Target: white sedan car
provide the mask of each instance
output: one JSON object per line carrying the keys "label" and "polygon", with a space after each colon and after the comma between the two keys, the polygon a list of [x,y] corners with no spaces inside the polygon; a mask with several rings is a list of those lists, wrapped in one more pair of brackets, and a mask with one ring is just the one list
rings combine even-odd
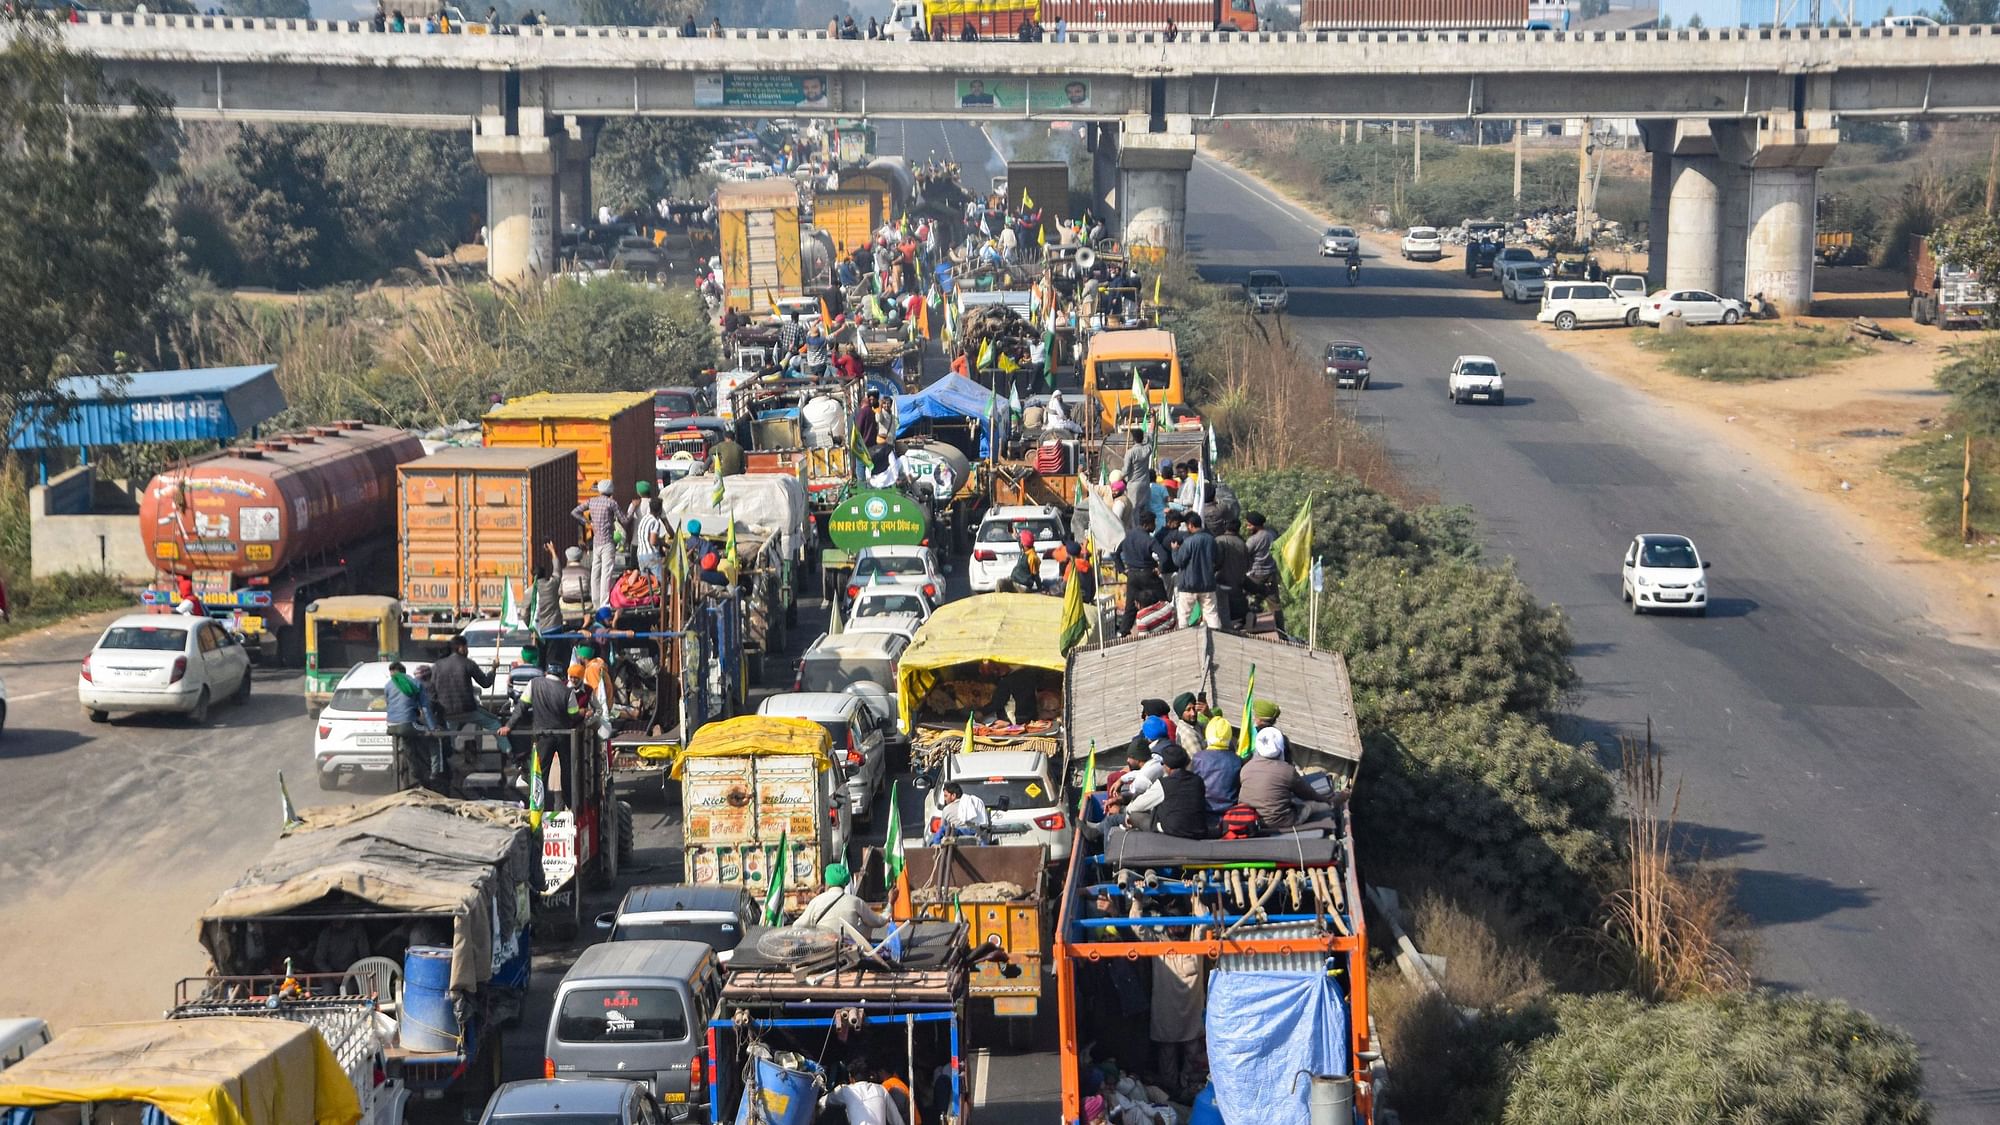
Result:
{"label": "white sedan car", "polygon": [[1633,613],[1638,615],[1650,610],[1685,610],[1704,617],[1709,603],[1705,572],[1710,564],[1702,559],[1690,539],[1682,535],[1649,533],[1634,536],[1623,559],[1621,574],[1622,599],[1631,604]]}
{"label": "white sedan car", "polygon": [[[387,709],[386,690],[389,679],[388,662],[372,661],[351,667],[335,687],[331,700],[318,716],[313,747],[315,771],[321,789],[337,789],[341,775],[373,775],[387,780],[395,768],[393,737],[387,733]],[[406,670],[412,674],[427,664],[406,661]]]}
{"label": "white sedan car", "polygon": [[1699,290],[1662,290],[1654,293],[1639,304],[1639,322],[1656,326],[1668,315],[1678,315],[1686,324],[1737,324],[1742,318],[1746,309],[1743,302]]}
{"label": "white sedan car", "polygon": [[78,699],[92,722],[106,722],[113,712],[173,712],[187,715],[197,725],[206,723],[211,705],[221,698],[241,703],[249,698],[252,688],[249,656],[236,636],[211,619],[177,614],[132,614],[111,623],[79,670]]}
{"label": "white sedan car", "polygon": [[1436,227],[1411,227],[1401,242],[1401,253],[1406,260],[1437,261],[1442,259],[1444,252],[1443,238]]}
{"label": "white sedan car", "polygon": [[931,549],[927,546],[896,545],[867,547],[856,553],[852,575],[844,591],[844,599],[850,600],[868,586],[900,586],[922,590],[934,605],[942,600],[946,585],[944,576]]}

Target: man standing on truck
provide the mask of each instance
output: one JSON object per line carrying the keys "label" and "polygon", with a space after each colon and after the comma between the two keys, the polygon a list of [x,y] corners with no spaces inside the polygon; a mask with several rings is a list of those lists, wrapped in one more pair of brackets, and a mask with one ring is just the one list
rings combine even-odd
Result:
{"label": "man standing on truck", "polygon": [[[506,724],[497,729],[498,734],[506,738],[523,719],[528,719],[536,736],[531,750],[542,764],[542,774],[546,785],[551,777],[550,763],[553,758],[558,765],[562,779],[566,782],[569,763],[570,740],[567,732],[575,728],[579,720],[579,709],[565,679],[551,671],[536,677],[518,700]],[[556,811],[560,790],[549,784],[550,797],[545,803],[545,811]]]}
{"label": "man standing on truck", "polygon": [[435,748],[424,744],[431,742],[430,733],[437,729],[435,704],[428,685],[424,680],[430,669],[421,667],[416,677],[409,675],[404,664],[398,661],[388,665],[389,681],[384,687],[386,731],[394,740],[399,762],[407,763],[419,785],[428,786],[431,777],[439,771]]}
{"label": "man standing on truck", "polygon": [[1173,572],[1173,563],[1154,536],[1155,520],[1151,512],[1139,511],[1137,526],[1125,534],[1115,552],[1114,561],[1126,580],[1126,600],[1119,619],[1119,634],[1128,636],[1132,633],[1139,609],[1165,601],[1167,595],[1164,576]]}
{"label": "man standing on truck", "polygon": [[1215,540],[1204,528],[1199,514],[1190,511],[1184,518],[1188,532],[1173,554],[1176,576],[1175,612],[1177,627],[1186,628],[1199,608],[1200,623],[1204,628],[1215,629],[1220,626]]}
{"label": "man standing on truck", "polygon": [[573,517],[588,528],[592,537],[590,554],[591,596],[593,606],[607,605],[617,558],[617,536],[625,530],[624,517],[613,495],[613,483],[606,479],[596,483],[596,494],[572,510]]}
{"label": "man standing on truck", "polygon": [[491,689],[494,675],[469,658],[469,643],[462,633],[452,639],[450,652],[431,666],[432,688],[444,730],[456,731],[471,723],[486,731],[495,731],[502,725],[499,717],[481,707],[482,689]]}

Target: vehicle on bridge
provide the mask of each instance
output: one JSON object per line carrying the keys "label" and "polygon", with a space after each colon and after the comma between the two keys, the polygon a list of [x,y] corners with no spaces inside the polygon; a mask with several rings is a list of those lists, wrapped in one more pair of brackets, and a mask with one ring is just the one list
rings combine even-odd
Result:
{"label": "vehicle on bridge", "polygon": [[888,37],[894,39],[911,38],[916,29],[921,28],[931,41],[960,41],[969,23],[981,40],[1014,40],[1025,22],[1037,16],[1041,0],[901,0],[893,6],[887,25]]}
{"label": "vehicle on bridge", "polygon": [[1253,32],[1260,28],[1257,0],[1042,0],[1040,22],[1052,29],[1060,18],[1069,31],[1160,31],[1171,21],[1180,31],[1213,30]]}
{"label": "vehicle on bridge", "polygon": [[1402,258],[1412,261],[1440,261],[1443,256],[1443,237],[1436,227],[1418,226],[1410,228],[1400,243]]}
{"label": "vehicle on bridge", "polygon": [[1504,373],[1495,359],[1483,355],[1461,355],[1455,359],[1448,373],[1448,394],[1454,404],[1463,404],[1470,401],[1488,401],[1497,406],[1504,404]]}
{"label": "vehicle on bridge", "polygon": [[1300,13],[1300,26],[1303,31],[1484,30],[1517,30],[1531,28],[1562,31],[1570,25],[1570,0],[1304,0]]}

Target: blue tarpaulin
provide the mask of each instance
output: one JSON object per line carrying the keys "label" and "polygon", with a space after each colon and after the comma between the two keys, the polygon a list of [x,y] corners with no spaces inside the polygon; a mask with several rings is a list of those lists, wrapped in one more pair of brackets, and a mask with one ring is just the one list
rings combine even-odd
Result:
{"label": "blue tarpaulin", "polygon": [[1349,1027],[1345,997],[1328,974],[1219,970],[1211,973],[1206,1012],[1206,1038],[1217,1107],[1226,1123],[1253,1122],[1257,1125],[1309,1125],[1310,1078],[1299,1075],[1343,1076],[1349,1069]]}
{"label": "blue tarpaulin", "polygon": [[993,423],[1004,445],[1009,425],[1009,408],[1005,400],[974,381],[955,373],[949,373],[916,394],[895,396],[897,437],[905,436],[920,420],[966,418],[979,422],[981,437],[980,457],[993,456],[992,437],[988,423]]}

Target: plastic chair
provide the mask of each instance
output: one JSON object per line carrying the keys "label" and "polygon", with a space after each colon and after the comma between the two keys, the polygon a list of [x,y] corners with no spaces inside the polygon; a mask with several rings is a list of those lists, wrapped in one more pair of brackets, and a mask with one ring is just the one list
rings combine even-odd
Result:
{"label": "plastic chair", "polygon": [[403,968],[395,959],[372,955],[355,962],[344,973],[340,991],[342,995],[359,995],[376,997],[378,1010],[393,1014],[396,1010],[400,999]]}

